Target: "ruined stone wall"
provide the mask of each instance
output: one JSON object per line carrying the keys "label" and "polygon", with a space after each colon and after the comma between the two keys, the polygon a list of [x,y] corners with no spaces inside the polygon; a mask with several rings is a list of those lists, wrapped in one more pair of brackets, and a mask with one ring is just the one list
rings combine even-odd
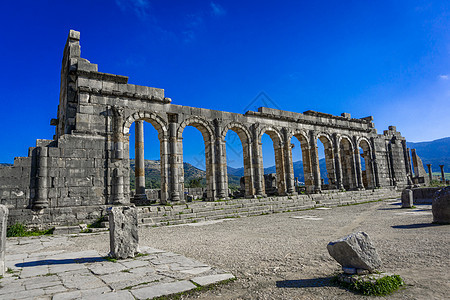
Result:
{"label": "ruined stone wall", "polygon": [[[62,64],[60,101],[56,118],[50,122],[56,127],[53,141],[39,141],[28,157],[16,159],[14,167],[0,168],[0,188],[1,202],[15,209],[34,208],[37,214],[52,215],[47,210],[68,207],[98,207],[109,204],[130,202],[129,176],[129,129],[134,122],[141,120],[151,123],[157,131],[160,145],[161,177],[161,202],[184,200],[183,147],[183,132],[186,126],[193,126],[201,132],[204,140],[206,166],[207,200],[224,199],[229,196],[227,177],[225,136],[229,130],[236,131],[243,147],[245,190],[246,197],[266,196],[262,158],[261,136],[266,133],[272,138],[275,155],[277,183],[276,190],[279,195],[295,195],[291,142],[296,137],[301,144],[305,174],[306,190],[311,193],[326,189],[371,189],[384,186],[406,185],[409,161],[404,137],[392,126],[381,135],[377,134],[371,117],[356,119],[345,113],[340,116],[311,111],[297,113],[262,107],[255,111],[239,114],[172,104],[170,99],[165,97],[162,89],[128,84],[128,77],[98,72],[98,66],[82,58],[78,32],[71,31],[65,47]],[[321,185],[317,144],[319,140],[324,143],[329,184],[325,187]],[[364,151],[366,171],[361,172],[360,146]]]}

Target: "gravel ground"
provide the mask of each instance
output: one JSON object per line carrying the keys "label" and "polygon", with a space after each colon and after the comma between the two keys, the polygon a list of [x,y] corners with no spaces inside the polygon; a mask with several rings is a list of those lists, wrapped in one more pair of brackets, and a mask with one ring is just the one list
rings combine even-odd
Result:
{"label": "gravel ground", "polygon": [[[186,226],[172,226],[141,229],[140,234],[140,244],[175,252],[232,272],[238,279],[233,282],[208,291],[204,291],[187,296],[182,299],[355,299],[366,298],[335,286],[330,282],[330,278],[340,270],[339,266],[329,255],[326,249],[327,243],[355,231],[364,231],[369,234],[383,262],[382,270],[400,275],[406,281],[406,287],[387,298],[392,299],[448,299],[450,294],[450,225],[444,226],[431,225],[432,217],[430,205],[421,205],[416,209],[401,209],[398,200],[379,202],[328,209],[319,209],[235,219],[228,219],[217,223],[201,226]],[[107,234],[73,237],[76,242],[73,250],[90,249],[107,252],[109,243]]]}

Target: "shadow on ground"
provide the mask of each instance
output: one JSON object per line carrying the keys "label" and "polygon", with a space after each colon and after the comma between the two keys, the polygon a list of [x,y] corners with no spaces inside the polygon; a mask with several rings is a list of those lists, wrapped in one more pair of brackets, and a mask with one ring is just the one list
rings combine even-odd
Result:
{"label": "shadow on ground", "polygon": [[30,267],[48,265],[52,265],[71,264],[88,263],[101,262],[106,260],[102,257],[88,257],[84,258],[68,259],[64,259],[54,260],[56,259],[43,260],[33,261],[21,263],[16,264],[15,266],[21,268],[26,267]]}
{"label": "shadow on ground", "polygon": [[293,280],[276,281],[276,286],[279,288],[298,288],[317,287],[336,286],[336,284],[332,281],[333,277],[324,277],[320,278],[305,279]]}
{"label": "shadow on ground", "polygon": [[441,226],[440,224],[426,223],[419,223],[417,224],[413,224],[401,225],[397,225],[391,226],[392,228],[399,229],[413,229],[424,228],[428,227]]}

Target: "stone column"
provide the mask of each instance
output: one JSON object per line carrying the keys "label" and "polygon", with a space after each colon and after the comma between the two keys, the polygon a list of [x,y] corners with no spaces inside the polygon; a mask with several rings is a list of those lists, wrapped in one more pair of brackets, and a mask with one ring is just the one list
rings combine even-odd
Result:
{"label": "stone column", "polygon": [[219,199],[224,199],[228,198],[228,181],[227,174],[226,151],[226,144],[224,140],[217,138],[216,143],[216,157],[217,161],[216,162],[218,167],[217,170],[218,171],[217,178],[217,185],[218,191],[217,195]]}
{"label": "stone column", "polygon": [[253,141],[253,149],[254,153],[253,156],[254,160],[252,165],[253,165],[255,172],[255,185],[254,183],[255,189],[255,194],[258,196],[264,196],[264,177],[263,173],[262,156],[262,145],[261,141],[256,138]]}
{"label": "stone column", "polygon": [[371,137],[370,140],[372,148],[371,154],[373,169],[374,184],[376,188],[380,187],[379,174],[378,162],[377,160],[376,153],[375,142],[373,137]]}
{"label": "stone column", "polygon": [[320,192],[321,190],[321,182],[319,161],[318,154],[317,141],[315,137],[314,132],[310,132],[310,146],[311,152],[310,150],[311,158],[311,162],[312,170],[314,181],[314,192]]}
{"label": "stone column", "polygon": [[284,161],[285,155],[284,150],[284,146],[280,141],[280,144],[274,147],[276,170],[277,178],[276,182],[277,186],[277,190],[279,195],[286,195],[287,192],[286,187],[285,163]]}
{"label": "stone column", "polygon": [[135,122],[135,194],[134,199],[139,201],[148,200],[145,192],[145,171],[144,148],[144,120],[139,120]]}
{"label": "stone column", "polygon": [[160,140],[160,159],[161,159],[160,163],[161,173],[161,194],[160,203],[162,204],[166,204],[169,198],[168,189],[169,177],[168,179],[169,173],[169,157],[168,152],[169,154],[167,137],[165,134]]}
{"label": "stone column", "polygon": [[340,190],[343,190],[344,188],[343,184],[342,167],[340,153],[340,146],[338,142],[338,138],[337,134],[333,134],[333,141],[335,149],[335,153],[334,158],[335,164],[336,184],[336,188]]}
{"label": "stone column", "polygon": [[179,181],[178,158],[178,150],[177,143],[178,145],[177,129],[178,115],[174,114],[169,114],[169,133],[170,157],[169,161],[170,167],[170,177],[171,181],[170,190],[169,194],[172,201],[180,201]]}
{"label": "stone column", "polygon": [[286,193],[290,195],[291,195],[297,192],[296,191],[294,185],[294,174],[293,167],[292,150],[292,146],[291,142],[289,138],[289,134],[286,129],[285,131],[284,129],[284,136],[285,142],[284,146],[285,166]]}
{"label": "stone column", "polygon": [[125,201],[124,196],[124,180],[122,172],[120,168],[115,168],[113,171],[113,180],[115,188],[114,198],[113,199],[113,203],[116,205],[122,205],[126,203],[128,201]]}
{"label": "stone column", "polygon": [[132,206],[122,206],[118,207],[112,207],[108,208],[110,239],[110,250],[109,257],[117,259],[123,259],[135,257],[139,250],[138,223],[138,216],[136,207]]}
{"label": "stone column", "polygon": [[432,170],[431,166],[433,166],[431,164],[427,164],[429,176],[430,183],[432,180]]}
{"label": "stone column", "polygon": [[360,153],[359,148],[355,142],[355,144],[354,157],[355,161],[354,165],[356,174],[357,186],[358,189],[364,189],[364,186],[362,180],[362,171],[361,164]]}
{"label": "stone column", "polygon": [[444,170],[444,165],[439,165],[441,170],[441,172],[442,182],[444,183],[446,182]]}
{"label": "stone column", "polygon": [[7,207],[4,205],[0,205],[0,276],[5,276],[5,270],[6,272],[5,263],[6,240],[7,226],[7,221],[9,212]]}
{"label": "stone column", "polygon": [[43,209],[48,207],[48,191],[47,187],[48,173],[48,147],[39,147],[39,152],[38,150],[39,155],[38,159],[39,163],[38,172],[38,177],[37,188],[38,188],[36,201],[34,203],[34,208],[39,209]]}

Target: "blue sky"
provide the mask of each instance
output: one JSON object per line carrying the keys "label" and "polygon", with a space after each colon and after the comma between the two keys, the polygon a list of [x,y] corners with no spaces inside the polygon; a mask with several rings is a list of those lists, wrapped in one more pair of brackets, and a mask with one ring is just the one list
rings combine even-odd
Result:
{"label": "blue sky", "polygon": [[[242,113],[262,91],[270,98],[273,105],[285,110],[299,112],[314,110],[338,115],[347,111],[357,118],[373,115],[379,134],[390,125],[395,125],[408,141],[419,142],[450,136],[450,1],[382,1],[358,0],[348,1],[197,1],[127,0],[105,1],[63,1],[10,1],[3,3],[0,13],[2,71],[1,76],[1,103],[0,162],[12,162],[15,156],[26,156],[28,147],[33,146],[37,138],[50,139],[55,131],[48,121],[56,116],[59,95],[60,71],[63,48],[69,29],[81,31],[82,56],[99,66],[99,71],[129,76],[129,83],[165,88],[166,96],[177,104]],[[201,135],[193,129],[185,133],[185,160],[192,162],[201,155]],[[273,164],[269,140],[264,138],[264,165]],[[155,145],[151,125],[146,125],[146,145]],[[160,150],[146,147],[146,158],[156,158]],[[229,154],[230,164],[239,167],[242,159]]]}

